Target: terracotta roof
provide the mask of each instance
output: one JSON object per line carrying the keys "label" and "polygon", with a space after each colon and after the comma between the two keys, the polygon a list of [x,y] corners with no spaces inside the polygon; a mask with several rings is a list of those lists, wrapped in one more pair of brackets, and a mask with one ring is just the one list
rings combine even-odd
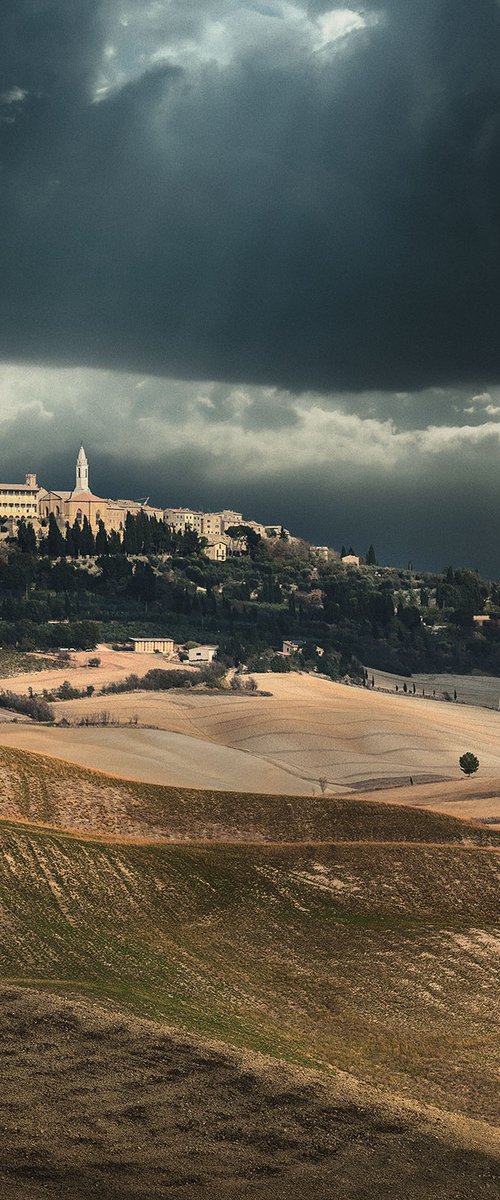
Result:
{"label": "terracotta roof", "polygon": [[38,484],[33,485],[21,484],[6,484],[2,483],[0,486],[0,491],[4,491],[27,492],[37,492],[40,490]]}
{"label": "terracotta roof", "polygon": [[79,491],[75,490],[69,493],[67,499],[74,502],[94,502],[104,504],[107,502],[103,499],[87,491]]}

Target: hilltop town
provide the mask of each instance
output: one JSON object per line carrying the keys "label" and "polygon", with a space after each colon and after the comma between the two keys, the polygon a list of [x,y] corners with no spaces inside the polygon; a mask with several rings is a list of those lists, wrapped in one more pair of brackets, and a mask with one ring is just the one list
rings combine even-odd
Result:
{"label": "hilltop town", "polygon": [[[128,516],[143,516],[166,524],[177,533],[185,533],[188,529],[198,535],[205,556],[212,561],[225,561],[227,554],[241,551],[242,537],[269,539],[280,537],[289,540],[292,536],[281,520],[267,523],[244,517],[242,512],[226,508],[216,512],[199,510],[187,506],[163,507],[149,503],[149,499],[104,498],[95,494],[90,487],[88,459],[82,444],[78,453],[75,470],[75,486],[72,490],[44,487],[39,484],[35,473],[27,472],[24,483],[8,484],[0,482],[0,541],[16,536],[21,522],[31,525],[38,539],[42,537],[52,516],[61,532],[77,523],[82,528],[85,520],[95,535],[101,526],[109,533],[123,534]],[[342,559],[346,565],[359,565],[362,560],[352,549],[339,551],[327,546],[315,546],[315,553],[324,559]]]}
{"label": "hilltop town", "polygon": [[95,494],[90,488],[88,460],[82,445],[77,456],[75,474],[75,486],[72,490],[42,487],[37,481],[36,473],[27,472],[24,483],[0,484],[0,519],[4,527],[4,539],[17,533],[20,522],[31,523],[36,534],[41,537],[52,515],[61,531],[77,522],[82,526],[85,518],[94,534],[102,524],[107,532],[124,533],[127,515],[136,516],[140,514],[168,524],[175,532],[183,533],[189,528],[204,540],[204,552],[209,559],[224,561],[228,550],[236,547],[238,539],[227,532],[242,526],[263,538],[288,534],[281,521],[268,524],[244,518],[242,513],[229,509],[213,512],[200,511],[186,507],[161,507],[150,504],[148,498],[141,500],[104,498]]}
{"label": "hilltop town", "polygon": [[141,638],[215,644],[225,665],[257,670],[286,671],[292,666],[337,678],[365,679],[367,668],[407,675],[421,671],[500,673],[500,589],[469,570],[448,568],[444,574],[378,566],[372,545],[363,559],[351,552],[311,545],[289,532],[280,521],[267,525],[231,509],[208,513],[185,507],[154,507],[147,500],[105,499],[91,490],[87,457],[82,446],[77,461],[74,490],[41,487],[32,473],[23,485],[0,485],[0,645],[23,651],[52,649],[70,644],[90,647],[99,641],[127,643]]}

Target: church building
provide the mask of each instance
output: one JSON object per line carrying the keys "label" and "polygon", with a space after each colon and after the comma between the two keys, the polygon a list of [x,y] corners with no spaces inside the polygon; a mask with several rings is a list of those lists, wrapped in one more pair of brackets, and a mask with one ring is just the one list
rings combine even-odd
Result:
{"label": "church building", "polygon": [[62,529],[68,523],[73,526],[75,520],[82,524],[85,516],[93,531],[97,531],[101,519],[107,530],[115,529],[120,532],[124,527],[128,511],[134,515],[143,510],[148,516],[156,516],[158,520],[163,520],[163,510],[138,501],[105,499],[96,495],[91,491],[89,483],[89,470],[88,461],[82,445],[77,456],[75,486],[73,491],[41,489],[38,496],[38,516],[41,521],[46,521],[52,512]]}

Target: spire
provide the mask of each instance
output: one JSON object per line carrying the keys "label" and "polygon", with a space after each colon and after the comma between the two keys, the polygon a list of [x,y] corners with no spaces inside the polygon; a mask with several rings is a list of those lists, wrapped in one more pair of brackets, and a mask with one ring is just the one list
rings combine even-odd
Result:
{"label": "spire", "polygon": [[89,491],[88,464],[83,445],[80,448],[77,459],[76,468],[76,491]]}

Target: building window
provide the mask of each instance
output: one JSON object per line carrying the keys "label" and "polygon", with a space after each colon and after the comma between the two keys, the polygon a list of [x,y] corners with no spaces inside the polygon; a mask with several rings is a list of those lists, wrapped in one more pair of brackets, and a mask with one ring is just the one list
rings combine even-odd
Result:
{"label": "building window", "polygon": [[83,519],[83,515],[81,510],[78,510],[76,514],[76,521],[80,524],[81,524]]}

